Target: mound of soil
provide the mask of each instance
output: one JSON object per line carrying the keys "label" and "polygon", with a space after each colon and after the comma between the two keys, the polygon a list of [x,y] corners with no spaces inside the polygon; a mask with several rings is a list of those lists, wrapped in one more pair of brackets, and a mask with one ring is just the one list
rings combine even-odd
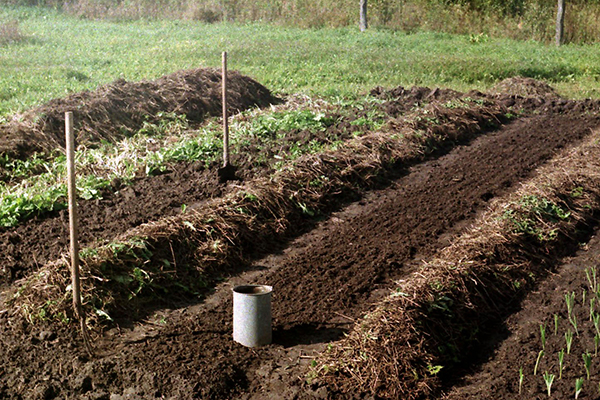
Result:
{"label": "mound of soil", "polygon": [[493,95],[528,97],[559,97],[555,89],[546,83],[532,78],[516,77],[512,77],[504,80],[499,83],[492,88],[489,93]]}
{"label": "mound of soil", "polygon": [[[0,125],[0,153],[15,158],[24,158],[36,152],[47,152],[64,146],[65,141],[64,134],[65,112],[70,111],[74,113],[76,140],[78,144],[92,145],[102,140],[113,141],[138,131],[146,123],[155,123],[166,113],[185,115],[189,122],[196,123],[203,121],[207,116],[219,116],[222,110],[221,93],[221,72],[214,69],[195,69],[177,72],[153,81],[129,82],[121,79],[92,91],[77,93],[64,98],[53,100],[16,118],[4,125]],[[228,109],[231,114],[253,107],[263,107],[281,102],[281,100],[273,96],[269,90],[254,80],[235,71],[228,74]]]}
{"label": "mound of soil", "polygon": [[388,91],[381,87],[376,87],[370,91],[370,95],[386,101],[383,106],[383,110],[390,116],[396,118],[400,115],[405,113],[416,107],[435,100],[442,102],[461,97],[462,93],[449,89],[421,87],[417,86],[406,88],[399,86]]}

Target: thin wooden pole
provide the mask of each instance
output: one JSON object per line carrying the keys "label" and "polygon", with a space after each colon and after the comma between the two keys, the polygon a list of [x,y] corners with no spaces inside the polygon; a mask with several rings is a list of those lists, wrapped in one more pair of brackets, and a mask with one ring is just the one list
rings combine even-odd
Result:
{"label": "thin wooden pole", "polygon": [[228,123],[227,100],[227,52],[222,52],[222,103],[223,125],[223,166],[225,167],[229,166],[230,162],[229,153],[229,127]]}
{"label": "thin wooden pole", "polygon": [[78,225],[78,213],[76,195],[76,187],[74,147],[73,112],[65,112],[67,171],[68,203],[69,211],[70,246],[71,264],[71,282],[73,297],[73,303],[74,313],[76,317],[80,322],[82,334],[85,346],[89,353],[92,354],[92,350],[85,322],[85,315],[82,309],[79,260]]}
{"label": "thin wooden pole", "polygon": [[69,217],[70,239],[71,273],[71,284],[73,292],[73,305],[76,317],[81,319],[81,298],[80,283],[79,260],[78,227],[78,214],[76,196],[76,182],[75,173],[74,150],[73,113],[67,111],[65,115],[66,135],[67,169],[68,183],[68,195]]}

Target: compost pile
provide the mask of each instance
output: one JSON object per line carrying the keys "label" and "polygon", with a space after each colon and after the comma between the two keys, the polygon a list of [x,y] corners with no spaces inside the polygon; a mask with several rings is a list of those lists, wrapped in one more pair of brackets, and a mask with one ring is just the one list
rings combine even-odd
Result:
{"label": "compost pile", "polygon": [[[167,114],[184,115],[191,124],[203,122],[207,117],[220,115],[222,109],[221,96],[221,72],[215,69],[196,69],[176,72],[153,81],[130,82],[121,79],[92,91],[87,91],[73,94],[65,98],[56,99],[35,109],[13,118],[7,123],[0,126],[0,153],[13,158],[25,158],[36,152],[49,152],[58,148],[64,148],[64,112],[72,111],[74,115],[77,144],[92,145],[103,140],[113,142],[127,135],[132,135],[143,127],[144,123],[155,123]],[[233,71],[228,83],[228,113],[236,113],[252,107],[263,107],[280,102],[269,90],[253,79]]]}
{"label": "compost pile", "polygon": [[[158,176],[143,177],[96,200],[82,203],[82,225],[92,233],[81,238],[92,251],[84,261],[84,298],[97,354],[90,358],[84,351],[70,313],[69,276],[64,256],[67,248],[67,220],[64,211],[32,218],[0,233],[5,271],[0,301],[0,397],[112,399],[131,398],[299,399],[330,398],[436,398],[453,388],[508,335],[504,324],[531,290],[593,234],[600,205],[600,179],[584,158],[600,152],[597,142],[600,102],[593,100],[573,101],[559,97],[550,86],[534,80],[511,78],[487,93],[425,88],[374,88],[369,101],[344,114],[329,108],[318,118],[331,121],[319,132],[291,130],[267,148],[249,139],[244,157],[235,159],[244,175],[244,182],[217,183],[217,165],[177,164]],[[184,114],[194,122],[221,111],[218,72],[198,69],[139,84],[119,82],[100,88],[94,101],[89,92],[54,101],[30,114],[45,115],[36,122],[39,151],[60,146],[61,115],[74,100],[90,108],[79,113],[81,140],[116,140],[162,112]],[[247,350],[231,341],[231,287],[239,282],[273,285],[273,345]],[[232,111],[277,103],[268,90],[249,78],[233,75]],[[455,397],[493,392],[500,398],[514,398],[515,361],[496,379],[454,392]],[[282,153],[298,143],[335,144],[324,150],[307,153],[275,169]],[[519,345],[539,342],[537,325],[522,335]],[[535,399],[541,383],[529,376],[524,389]],[[122,100],[123,107],[90,106],[110,97]],[[24,157],[34,149],[12,147],[12,154]],[[118,132],[109,129],[108,117],[126,127]],[[374,129],[366,122],[376,114],[384,121]],[[161,94],[169,84],[178,88]],[[105,239],[96,245],[93,236]]]}

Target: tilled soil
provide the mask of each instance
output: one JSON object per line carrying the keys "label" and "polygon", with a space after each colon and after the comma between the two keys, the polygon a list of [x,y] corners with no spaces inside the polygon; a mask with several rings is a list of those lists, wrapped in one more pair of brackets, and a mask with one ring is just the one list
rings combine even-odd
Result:
{"label": "tilled soil", "polygon": [[[600,262],[600,236],[597,235],[575,255],[556,268],[556,272],[540,284],[538,288],[523,300],[521,310],[510,317],[506,322],[507,338],[499,344],[492,355],[481,364],[473,367],[460,382],[442,398],[449,400],[468,399],[500,400],[509,399],[566,399],[575,397],[575,379],[584,378],[583,387],[578,399],[596,399],[600,397],[599,375],[600,361],[595,353],[594,337],[596,333],[595,328],[589,317],[589,299],[596,296],[590,290],[585,272],[586,269],[597,268]],[[564,355],[564,366],[561,374],[557,354],[566,348],[565,334],[569,329],[574,331],[574,327],[570,323],[564,296],[574,292],[576,297],[573,313],[577,321],[579,335],[575,335],[570,353]],[[547,326],[547,336],[544,354],[534,375],[535,363],[542,347],[540,327],[543,323]],[[582,356],[587,350],[592,356],[590,380],[586,376],[586,371]],[[549,397],[543,376],[546,372],[555,376]],[[523,368],[523,381],[519,390],[519,371]],[[555,334],[554,315],[558,316],[558,328]],[[583,304],[583,293],[586,289],[586,302]]]}
{"label": "tilled soil", "polygon": [[600,118],[586,113],[568,115],[546,114],[522,118],[465,146],[458,147],[445,156],[414,167],[388,189],[368,195],[360,202],[333,216],[281,253],[256,264],[255,272],[243,277],[274,286],[274,344],[260,349],[248,349],[232,343],[230,284],[221,285],[204,303],[165,313],[163,318],[142,322],[133,329],[111,330],[94,341],[100,355],[92,361],[81,354],[73,333],[40,331],[28,326],[12,326],[1,313],[2,327],[0,365],[0,396],[11,398],[52,398],[57,397],[90,398],[323,398],[335,396],[324,388],[301,386],[307,377],[305,365],[310,359],[312,351],[324,349],[328,343],[340,337],[394,282],[413,270],[418,258],[427,258],[484,208],[488,200],[509,190],[560,149],[579,141],[600,124]]}

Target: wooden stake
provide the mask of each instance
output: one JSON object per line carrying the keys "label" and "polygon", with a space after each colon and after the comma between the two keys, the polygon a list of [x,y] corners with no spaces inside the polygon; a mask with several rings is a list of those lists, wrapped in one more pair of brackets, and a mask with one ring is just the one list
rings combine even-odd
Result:
{"label": "wooden stake", "polygon": [[65,112],[67,171],[68,202],[69,210],[70,244],[71,266],[71,282],[73,297],[73,305],[75,317],[79,319],[85,346],[89,353],[92,354],[92,350],[85,322],[85,315],[82,309],[79,260],[78,225],[78,215],[76,195],[76,186],[74,150],[73,112]]}
{"label": "wooden stake", "polygon": [[223,167],[227,167],[230,163],[229,152],[229,127],[228,123],[227,102],[227,52],[222,52],[222,103],[223,125]]}

